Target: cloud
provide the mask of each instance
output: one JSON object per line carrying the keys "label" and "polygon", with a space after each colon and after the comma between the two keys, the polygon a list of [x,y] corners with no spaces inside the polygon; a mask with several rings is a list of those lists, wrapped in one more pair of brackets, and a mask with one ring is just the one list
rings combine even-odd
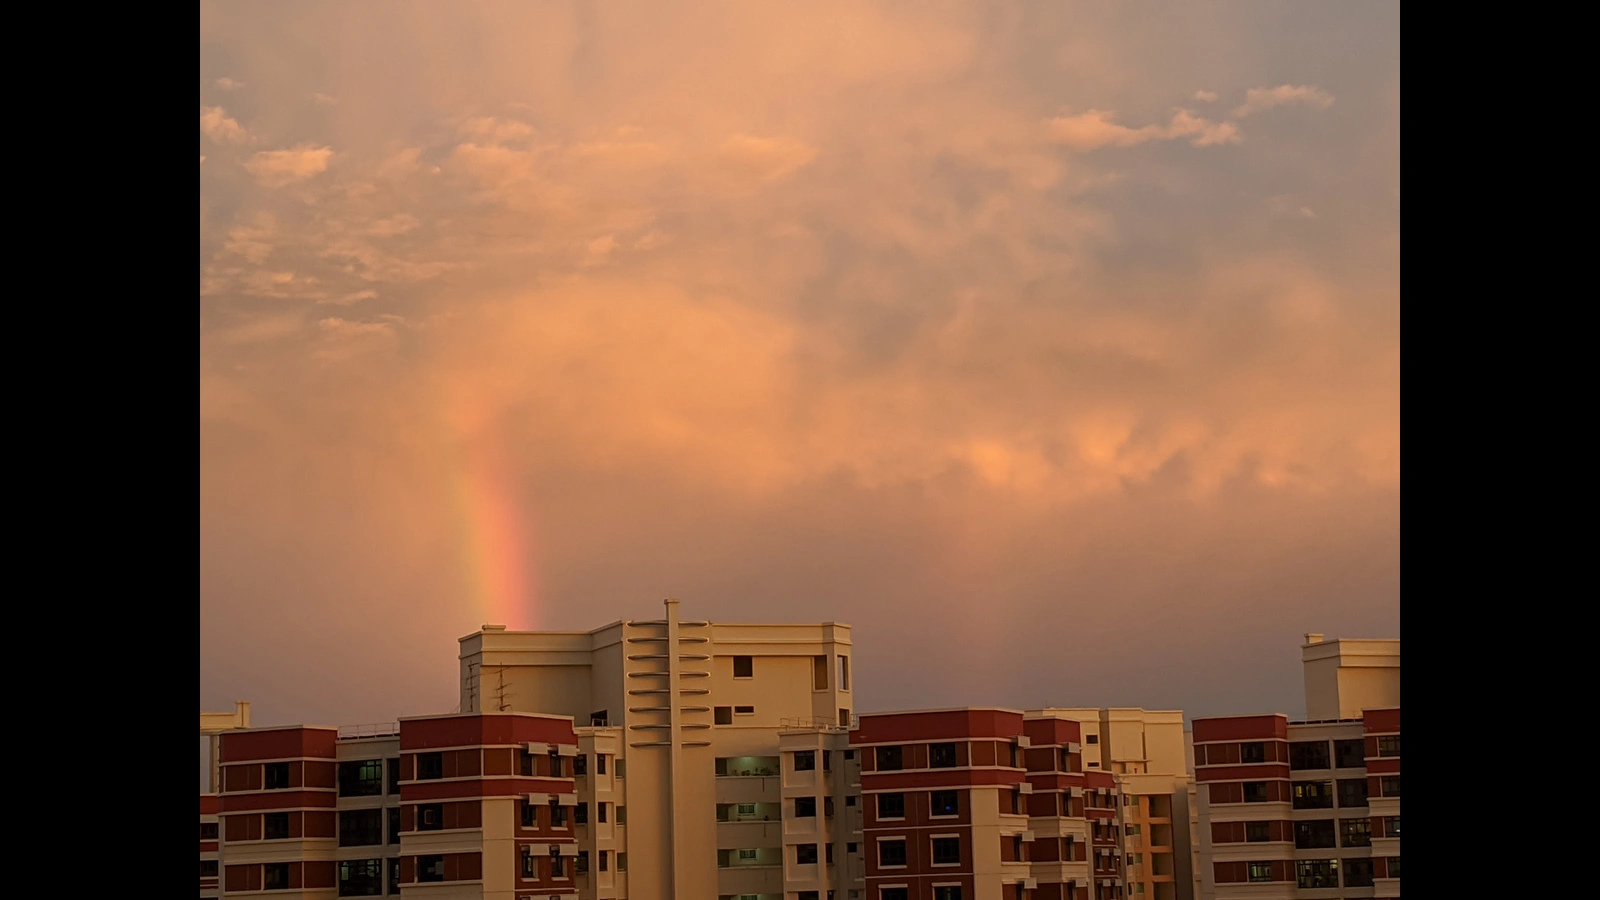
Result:
{"label": "cloud", "polygon": [[202,107],[200,114],[200,131],[215,143],[223,144],[232,143],[236,144],[246,142],[249,138],[248,132],[235,120],[227,116],[221,107]]}
{"label": "cloud", "polygon": [[480,142],[491,144],[501,144],[511,141],[518,141],[530,138],[533,134],[533,129],[525,123],[515,120],[492,117],[478,117],[465,120],[460,126],[460,132]]}
{"label": "cloud", "polygon": [[1200,90],[1193,95],[1194,99],[1203,102],[1213,102],[1219,98],[1218,94],[1210,91]]}
{"label": "cloud", "polygon": [[217,78],[214,84],[217,89],[228,92],[234,91],[240,89],[245,85],[241,82],[227,77]]}
{"label": "cloud", "polygon": [[263,186],[275,188],[284,186],[311,178],[325,171],[332,153],[331,148],[304,144],[288,150],[267,151],[257,152],[244,166]]}
{"label": "cloud", "polygon": [[317,105],[327,107],[337,106],[338,102],[337,98],[323,93],[312,93],[313,102]]}
{"label": "cloud", "polygon": [[1166,126],[1153,125],[1131,128],[1114,122],[1115,114],[1093,109],[1079,115],[1056,117],[1047,123],[1048,133],[1053,141],[1077,150],[1092,150],[1107,147],[1130,147],[1151,141],[1163,141],[1187,138],[1193,146],[1201,147],[1240,142],[1241,138],[1236,127],[1229,123],[1217,123],[1198,117],[1186,110],[1177,109]]}
{"label": "cloud", "polygon": [[402,213],[383,218],[372,223],[367,230],[368,234],[379,237],[391,237],[406,234],[416,229],[421,223],[417,217]]}
{"label": "cloud", "polygon": [[764,181],[780,180],[810,163],[817,155],[817,150],[800,141],[790,138],[766,138],[737,134],[728,138],[719,150],[718,158],[724,170],[739,176],[751,177]]}
{"label": "cloud", "polygon": [[[375,721],[453,707],[457,663],[448,639],[503,616],[512,627],[589,628],[611,619],[659,617],[658,597],[682,593],[686,616],[732,621],[841,620],[856,624],[861,708],[1060,703],[1183,708],[1191,715],[1294,708],[1300,695],[1262,646],[1293,647],[1304,630],[1379,637],[1398,628],[1398,37],[1382,6],[1327,3],[1292,19],[1230,16],[1176,4],[1156,29],[1128,5],[1041,6],[998,19],[971,4],[926,4],[910,19],[877,0],[817,0],[813,4],[611,3],[588,9],[489,0],[441,15],[411,4],[374,19],[333,4],[290,4],[272,30],[235,3],[201,7],[201,65],[247,81],[254,145],[201,148],[219,161],[202,177],[200,543],[203,702],[254,699],[261,721]],[[1341,128],[1283,115],[1271,141],[1240,141],[1238,71],[1272,71],[1284,57],[1340,87]],[[484,532],[462,490],[482,490],[520,527],[491,534],[529,567],[527,591],[489,602],[471,565]],[[316,173],[270,191],[257,180],[242,164],[258,149],[330,148]],[[1042,656],[1015,667],[1015,635],[1040,627],[1099,634],[1067,665]],[[372,684],[349,682],[329,659],[378,666],[397,653],[420,662]],[[1215,84],[1230,103],[1190,100],[1195,84]],[[1161,623],[1122,638],[1121,621]],[[314,90],[342,101],[314,108]]]}
{"label": "cloud", "polygon": [[379,295],[374,290],[363,290],[336,297],[329,297],[318,300],[318,304],[349,306],[366,300],[377,299]]}
{"label": "cloud", "polygon": [[616,246],[615,235],[605,235],[588,243],[586,247],[586,256],[584,265],[588,266],[601,265]]}
{"label": "cloud", "polygon": [[1286,105],[1303,105],[1325,110],[1335,101],[1333,96],[1315,87],[1305,86],[1294,86],[1285,84],[1272,88],[1251,88],[1247,92],[1246,102],[1233,111],[1233,116],[1241,118],[1276,107]]}

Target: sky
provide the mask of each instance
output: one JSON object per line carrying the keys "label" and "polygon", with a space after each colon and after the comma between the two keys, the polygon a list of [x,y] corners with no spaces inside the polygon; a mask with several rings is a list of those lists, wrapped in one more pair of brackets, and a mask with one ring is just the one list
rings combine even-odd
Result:
{"label": "sky", "polygon": [[1399,637],[1399,15],[1396,3],[1138,4],[887,2],[202,3],[200,7],[200,702],[208,710],[249,699],[254,723],[361,724],[455,709],[458,639],[486,623],[567,631],[660,616],[662,598],[677,597],[687,619],[853,625],[858,711],[966,705],[1179,707],[1191,715],[1301,711],[1300,636]]}

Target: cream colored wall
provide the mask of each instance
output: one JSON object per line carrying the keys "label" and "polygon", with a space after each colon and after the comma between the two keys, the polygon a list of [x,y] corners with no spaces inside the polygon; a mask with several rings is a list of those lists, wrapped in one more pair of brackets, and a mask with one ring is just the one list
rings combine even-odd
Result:
{"label": "cream colored wall", "polygon": [[1341,639],[1319,640],[1301,646],[1307,720],[1359,718],[1363,709],[1395,707],[1399,705],[1400,671],[1400,644],[1398,640]]}
{"label": "cream colored wall", "polygon": [[1391,668],[1370,668],[1342,667],[1338,672],[1339,705],[1341,718],[1359,718],[1365,709],[1393,708],[1400,706],[1400,674],[1398,665]]}
{"label": "cream colored wall", "polygon": [[1326,658],[1309,660],[1303,662],[1306,720],[1324,720],[1341,718],[1339,694],[1339,659],[1335,656]]}
{"label": "cream colored wall", "polygon": [[[755,716],[735,716],[734,725],[683,731],[677,798],[672,796],[670,748],[632,746],[665,739],[668,731],[630,727],[668,721],[662,712],[627,712],[628,708],[665,705],[666,695],[628,695],[627,690],[665,688],[665,677],[629,678],[628,672],[661,672],[665,660],[628,660],[627,656],[665,653],[664,643],[627,643],[626,638],[663,635],[665,625],[648,622],[615,623],[590,633],[528,633],[489,631],[465,637],[461,643],[464,710],[470,665],[479,665],[481,708],[493,708],[499,683],[498,667],[505,667],[505,703],[514,710],[572,716],[578,726],[587,726],[590,713],[605,708],[625,743],[627,806],[626,846],[616,848],[628,854],[627,895],[634,900],[666,900],[673,895],[672,859],[685,863],[679,878],[683,893],[696,898],[718,896],[716,801],[720,788],[713,772],[716,756],[778,756],[778,728],[781,720],[833,719],[839,707],[854,709],[851,692],[838,689],[838,656],[850,656],[848,625],[723,625],[681,628],[682,636],[709,636],[709,644],[681,644],[678,653],[711,655],[709,661],[683,661],[684,670],[710,669],[710,678],[683,679],[681,688],[709,687],[708,695],[683,694],[681,706],[755,706]],[[733,655],[755,656],[755,677],[748,681],[731,677]],[[829,667],[828,688],[812,690],[812,657],[825,654]],[[683,710],[683,723],[712,723],[712,714]],[[674,804],[684,812],[674,833]],[[687,746],[703,739],[707,747]]]}

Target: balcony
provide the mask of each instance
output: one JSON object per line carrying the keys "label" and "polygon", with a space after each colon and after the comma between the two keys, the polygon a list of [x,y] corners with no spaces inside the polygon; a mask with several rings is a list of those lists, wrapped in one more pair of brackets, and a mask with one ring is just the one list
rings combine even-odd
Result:
{"label": "balcony", "polygon": [[720,804],[779,804],[782,800],[781,779],[775,775],[770,776],[720,776],[715,779],[715,803]]}

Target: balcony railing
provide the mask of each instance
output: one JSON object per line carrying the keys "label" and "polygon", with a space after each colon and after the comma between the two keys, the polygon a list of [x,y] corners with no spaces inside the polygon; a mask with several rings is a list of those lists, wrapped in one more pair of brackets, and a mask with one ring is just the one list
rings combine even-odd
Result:
{"label": "balcony railing", "polygon": [[344,740],[396,736],[401,732],[397,722],[358,725],[340,726],[338,730],[338,740]]}
{"label": "balcony railing", "polygon": [[852,730],[859,721],[853,714],[848,723],[841,725],[835,719],[815,718],[781,718],[779,726],[780,732],[821,731],[832,733],[846,733]]}

